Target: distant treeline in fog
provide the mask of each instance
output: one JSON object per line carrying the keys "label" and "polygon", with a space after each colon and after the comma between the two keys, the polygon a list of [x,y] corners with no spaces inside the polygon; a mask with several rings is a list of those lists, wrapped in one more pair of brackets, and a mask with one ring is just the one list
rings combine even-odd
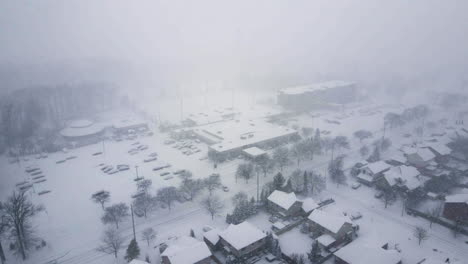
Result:
{"label": "distant treeline in fog", "polygon": [[46,150],[53,147],[53,143],[56,139],[58,130],[64,127],[66,119],[85,117],[95,113],[111,109],[115,104],[119,103],[117,90],[113,85],[106,83],[88,83],[77,85],[62,85],[51,87],[39,87],[27,88],[13,91],[0,99],[0,154],[8,149],[20,153],[29,153]]}

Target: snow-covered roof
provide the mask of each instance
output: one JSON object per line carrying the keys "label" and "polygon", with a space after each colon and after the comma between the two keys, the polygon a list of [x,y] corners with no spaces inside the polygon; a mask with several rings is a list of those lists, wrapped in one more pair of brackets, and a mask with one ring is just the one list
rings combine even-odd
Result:
{"label": "snow-covered roof", "polygon": [[369,163],[367,166],[368,169],[374,174],[376,174],[384,171],[390,168],[391,166],[385,162],[383,161],[376,161],[378,162]]}
{"label": "snow-covered roof", "polygon": [[323,234],[317,238],[318,243],[319,243],[324,246],[327,247],[329,246],[336,241],[331,235],[327,234]]}
{"label": "snow-covered roof", "polygon": [[350,223],[350,221],[345,217],[324,212],[325,211],[319,210],[315,210],[309,215],[308,219],[332,232],[333,233],[337,233],[345,223]]}
{"label": "snow-covered roof", "polygon": [[249,147],[251,148],[247,148],[242,151],[245,153],[253,157],[257,157],[265,154],[266,152],[263,150],[257,147]]}
{"label": "snow-covered roof", "polygon": [[208,240],[208,241],[214,245],[216,245],[218,243],[219,239],[219,230],[217,229],[213,229],[209,231],[208,231],[203,234],[203,237]]}
{"label": "snow-covered roof", "polygon": [[445,144],[439,143],[435,143],[433,144],[429,144],[428,146],[438,154],[441,155],[449,155],[451,153],[451,149],[447,146]]}
{"label": "snow-covered roof", "polygon": [[462,193],[460,194],[455,194],[449,195],[445,197],[445,202],[448,203],[467,203],[468,205],[468,193]]}
{"label": "snow-covered roof", "polygon": [[171,264],[193,264],[211,256],[211,252],[205,243],[197,240],[191,237],[180,237],[175,239],[168,242],[168,246],[161,255],[169,258]]}
{"label": "snow-covered roof", "polygon": [[291,192],[291,193],[282,192],[284,191],[275,190],[268,198],[269,201],[277,205],[286,210],[288,210],[297,200],[295,193]]}
{"label": "snow-covered roof", "polygon": [[128,263],[130,264],[149,264],[146,262],[141,260],[133,259],[133,260]]}
{"label": "snow-covered roof", "polygon": [[245,221],[237,225],[232,224],[228,226],[228,228],[218,234],[222,238],[227,242],[233,247],[238,250],[239,250],[260,240],[266,237],[265,233],[260,230],[248,222]]}
{"label": "snow-covered roof", "polygon": [[334,253],[337,257],[345,261],[350,264],[378,263],[381,264],[396,264],[401,261],[401,257],[397,251],[393,250],[384,250],[383,248],[364,245],[362,245],[359,243],[354,242],[345,246]]}
{"label": "snow-covered roof", "polygon": [[351,82],[341,81],[326,81],[328,82],[323,82],[314,84],[298,86],[291,87],[280,89],[280,93],[291,95],[298,95],[311,92],[320,91],[340,87],[342,87],[354,85],[355,84]]}
{"label": "snow-covered roof", "polygon": [[373,181],[373,177],[368,175],[369,174],[361,173],[357,175],[357,178],[368,182],[372,182]]}
{"label": "snow-covered roof", "polygon": [[426,181],[425,177],[421,177],[420,172],[414,167],[412,166],[400,165],[402,166],[397,166],[390,169],[389,171],[385,172],[384,176],[388,183],[392,186],[400,182],[404,185],[410,190],[414,190],[420,186]]}
{"label": "snow-covered roof", "polygon": [[302,201],[302,209],[306,212],[310,212],[315,209],[319,207],[319,205],[311,198],[309,197],[303,200]]}
{"label": "snow-covered roof", "polygon": [[390,160],[396,161],[400,163],[406,163],[406,158],[401,152],[397,152],[393,154],[389,159]]}
{"label": "snow-covered roof", "polygon": [[418,155],[424,162],[429,161],[435,158],[435,154],[430,150],[426,148],[419,148],[416,153],[413,153],[413,155]]}
{"label": "snow-covered roof", "polygon": [[76,120],[70,122],[67,127],[61,130],[60,134],[65,137],[78,137],[94,135],[99,133],[103,131],[104,129],[104,125],[99,123],[93,123],[92,121],[88,120]]}
{"label": "snow-covered roof", "polygon": [[417,148],[409,146],[402,146],[400,150],[405,154],[408,155],[417,153]]}

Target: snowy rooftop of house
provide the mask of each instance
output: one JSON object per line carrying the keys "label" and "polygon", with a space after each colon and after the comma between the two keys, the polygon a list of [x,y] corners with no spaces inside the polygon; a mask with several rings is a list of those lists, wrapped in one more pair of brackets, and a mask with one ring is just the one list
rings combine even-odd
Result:
{"label": "snowy rooftop of house", "polygon": [[373,177],[368,175],[369,174],[363,173],[361,173],[357,175],[357,179],[358,178],[365,181],[370,182],[374,181],[373,180]]}
{"label": "snowy rooftop of house", "polygon": [[60,134],[65,137],[77,137],[93,135],[99,133],[104,130],[104,125],[99,123],[95,123],[89,120],[74,120],[69,123],[67,127],[60,131]]}
{"label": "snowy rooftop of house", "polygon": [[221,237],[233,247],[238,250],[239,250],[260,240],[267,236],[260,230],[248,222],[245,221],[237,225],[232,224],[228,226],[228,228],[218,234]]}
{"label": "snowy rooftop of house", "polygon": [[467,203],[468,205],[468,193],[461,193],[459,194],[454,194],[446,196],[445,200],[447,204],[448,203]]}
{"label": "snowy rooftop of house", "polygon": [[398,179],[401,179],[403,184],[411,190],[415,189],[422,185],[428,178],[421,176],[419,171],[415,167],[411,166],[401,165],[403,166],[392,167],[389,171],[385,172],[384,176],[387,180],[389,184],[393,186],[397,183]]}
{"label": "snowy rooftop of house", "polygon": [[336,241],[331,235],[327,234],[323,234],[317,238],[318,243],[319,243],[324,246],[327,247]]}
{"label": "snowy rooftop of house", "polygon": [[210,135],[217,143],[210,146],[210,148],[218,152],[223,152],[241,148],[269,140],[291,135],[298,133],[294,129],[277,125],[267,122],[264,119],[246,120],[233,120],[222,122],[214,123],[194,128],[193,131],[196,134],[202,134],[202,136]]}
{"label": "snowy rooftop of house", "polygon": [[146,262],[141,260],[133,259],[133,260],[128,263],[130,264],[149,264]]}
{"label": "snowy rooftop of house", "polygon": [[334,233],[337,233],[345,223],[350,223],[348,219],[345,217],[333,214],[334,213],[328,213],[321,210],[315,210],[309,215],[308,219],[316,223],[330,231]]}
{"label": "snowy rooftop of house", "polygon": [[435,151],[439,154],[442,155],[449,155],[451,153],[451,149],[444,144],[442,143],[431,143],[433,144],[428,144],[428,147],[432,148]]}
{"label": "snowy rooftop of house", "polygon": [[391,166],[385,162],[383,161],[376,161],[378,162],[369,163],[367,166],[368,169],[374,174],[376,174],[384,171],[390,168]]}
{"label": "snowy rooftop of house", "polygon": [[345,261],[350,264],[378,263],[381,264],[396,264],[401,261],[401,257],[397,251],[393,250],[384,250],[383,248],[364,245],[355,241],[345,246],[334,253],[337,257]]}
{"label": "snowy rooftop of house", "polygon": [[315,209],[319,207],[319,206],[313,199],[309,197],[309,198],[304,199],[302,202],[302,209],[306,212],[310,212]]}
{"label": "snowy rooftop of house", "polygon": [[417,153],[417,151],[418,149],[414,147],[408,146],[404,146],[400,148],[402,149],[401,150],[404,154],[408,155]]}
{"label": "snowy rooftop of house", "polygon": [[209,257],[212,255],[211,252],[205,243],[197,240],[191,237],[180,237],[175,239],[167,242],[168,246],[160,256],[167,256],[172,264],[192,264]]}
{"label": "snowy rooftop of house", "polygon": [[249,147],[251,148],[244,149],[243,152],[244,152],[248,155],[253,157],[257,157],[265,154],[266,152],[263,150],[257,147]]}
{"label": "snowy rooftop of house", "polygon": [[355,84],[351,82],[341,81],[326,81],[328,82],[323,82],[314,84],[298,86],[290,87],[281,89],[280,92],[284,94],[295,95],[303,94],[306,93],[310,92],[321,91],[334,88],[348,86],[353,85]]}
{"label": "snowy rooftop of house", "polygon": [[206,239],[214,245],[216,245],[218,243],[219,239],[219,230],[217,229],[213,229],[209,231],[204,233],[203,236]]}
{"label": "snowy rooftop of house", "polygon": [[389,160],[398,161],[396,162],[402,163],[406,163],[406,158],[401,152],[397,152],[395,153],[391,156]]}
{"label": "snowy rooftop of house", "polygon": [[282,191],[276,190],[268,196],[268,200],[286,210],[288,210],[297,200],[296,196],[294,192],[288,193]]}
{"label": "snowy rooftop of house", "polygon": [[423,161],[429,161],[435,158],[435,157],[434,153],[430,150],[426,148],[419,148],[416,154],[420,156]]}

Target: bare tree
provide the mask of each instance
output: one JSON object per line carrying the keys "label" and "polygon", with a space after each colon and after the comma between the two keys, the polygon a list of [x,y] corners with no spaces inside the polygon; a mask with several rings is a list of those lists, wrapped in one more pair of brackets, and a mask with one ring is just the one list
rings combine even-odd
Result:
{"label": "bare tree", "polygon": [[305,187],[305,179],[304,174],[301,170],[297,169],[293,171],[289,177],[289,180],[291,184],[292,191],[297,193],[301,193],[304,191]]}
{"label": "bare tree", "polygon": [[396,200],[396,197],[394,193],[391,189],[384,189],[383,192],[382,200],[384,204],[385,208],[386,208]]}
{"label": "bare tree", "polygon": [[235,174],[236,178],[236,183],[238,177],[246,179],[245,180],[247,184],[249,180],[251,178],[252,178],[254,170],[254,167],[252,163],[242,163],[240,164],[239,164]]}
{"label": "bare tree", "polygon": [[205,179],[204,182],[205,187],[208,189],[210,195],[211,195],[213,191],[219,188],[221,188],[222,184],[221,185],[220,175],[218,174],[212,174]]}
{"label": "bare tree", "polygon": [[144,179],[137,182],[137,189],[139,192],[147,194],[149,190],[150,189],[152,184],[152,180],[150,179]]}
{"label": "bare tree", "polygon": [[311,194],[318,194],[324,190],[325,188],[326,190],[326,178],[323,176],[322,176],[319,174],[312,171],[308,173],[308,182],[305,187],[306,188],[308,188]]}
{"label": "bare tree", "polygon": [[129,216],[129,207],[124,203],[120,203],[112,205],[106,208],[103,216],[101,219],[104,224],[113,223],[115,224],[117,229],[119,228],[119,223],[124,219]]}
{"label": "bare tree", "polygon": [[102,190],[97,192],[93,194],[92,194],[91,198],[93,202],[100,204],[103,210],[104,210],[104,204],[110,201],[110,192],[103,190]]}
{"label": "bare tree", "polygon": [[372,132],[371,132],[367,130],[357,130],[359,131],[355,131],[353,135],[360,140],[361,143],[362,141],[362,140],[370,138],[373,136]]}
{"label": "bare tree", "polygon": [[171,207],[174,201],[177,200],[178,194],[177,189],[174,187],[166,187],[159,189],[156,196],[158,201],[160,201],[167,206],[170,211],[171,209]]}
{"label": "bare tree", "polygon": [[191,172],[187,170],[186,170],[178,175],[178,176],[181,180],[182,182],[185,181],[190,180],[194,177],[193,176],[192,172]]}
{"label": "bare tree", "polygon": [[153,228],[149,227],[147,228],[145,228],[142,232],[142,236],[145,241],[146,241],[148,246],[149,246],[151,241],[155,239],[157,235],[156,231]]}
{"label": "bare tree", "polygon": [[180,185],[179,189],[181,193],[186,195],[191,202],[199,192],[204,188],[204,184],[203,180],[199,179],[194,180],[192,179],[186,179],[181,182],[181,187]]}
{"label": "bare tree", "polygon": [[274,164],[272,159],[271,158],[268,154],[265,154],[255,159],[255,163],[262,172],[265,178],[267,174],[272,172],[274,168]]}
{"label": "bare tree", "polygon": [[344,173],[343,166],[343,162],[344,156],[340,156],[335,159],[334,159],[329,163],[328,170],[329,176],[332,181],[337,184],[337,188],[340,184],[344,184],[346,181],[346,177]]}
{"label": "bare tree", "polygon": [[291,161],[289,155],[289,150],[285,147],[279,147],[275,149],[273,153],[273,158],[274,162],[278,165],[282,173],[284,167],[288,165]]}
{"label": "bare tree", "polygon": [[156,197],[153,196],[147,193],[143,193],[143,194],[137,196],[133,202],[134,210],[139,213],[144,215],[145,219],[147,217],[147,213],[152,211],[156,209],[158,201],[157,201]]}
{"label": "bare tree", "polygon": [[33,235],[34,231],[30,222],[35,215],[45,209],[41,206],[37,206],[32,203],[28,198],[24,192],[14,192],[7,200],[3,205],[3,210],[4,216],[9,224],[12,228],[12,235],[17,245],[18,253],[22,256],[23,260],[27,258],[26,252],[29,250],[36,240]]}
{"label": "bare tree", "polygon": [[415,229],[413,231],[413,235],[418,241],[418,245],[419,245],[423,242],[421,241],[427,240],[429,236],[427,230],[421,227],[415,227]]}
{"label": "bare tree", "polygon": [[433,207],[435,208],[428,209],[426,213],[429,216],[428,219],[430,223],[430,228],[432,228],[432,225],[435,220],[439,217],[441,212],[441,208],[439,207]]}
{"label": "bare tree", "polygon": [[102,245],[95,249],[100,252],[102,252],[108,254],[113,254],[116,259],[118,257],[118,253],[123,247],[124,239],[120,234],[116,228],[114,228],[110,227],[104,231],[104,233],[101,239]]}
{"label": "bare tree", "polygon": [[232,202],[234,206],[234,207],[239,205],[241,202],[245,202],[248,201],[248,197],[246,193],[242,191],[240,191],[232,197]]}
{"label": "bare tree", "polygon": [[202,205],[210,214],[213,220],[215,215],[221,212],[224,207],[224,204],[220,198],[216,195],[209,195],[202,201]]}

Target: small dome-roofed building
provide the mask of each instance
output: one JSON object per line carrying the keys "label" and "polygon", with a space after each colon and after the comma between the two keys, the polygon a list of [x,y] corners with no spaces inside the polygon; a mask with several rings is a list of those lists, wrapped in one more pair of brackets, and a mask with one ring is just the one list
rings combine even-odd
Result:
{"label": "small dome-roofed building", "polygon": [[60,131],[60,135],[73,147],[87,145],[96,143],[100,141],[105,129],[105,126],[99,123],[96,123],[90,120],[86,119],[81,119],[75,120],[69,122],[65,128]]}

